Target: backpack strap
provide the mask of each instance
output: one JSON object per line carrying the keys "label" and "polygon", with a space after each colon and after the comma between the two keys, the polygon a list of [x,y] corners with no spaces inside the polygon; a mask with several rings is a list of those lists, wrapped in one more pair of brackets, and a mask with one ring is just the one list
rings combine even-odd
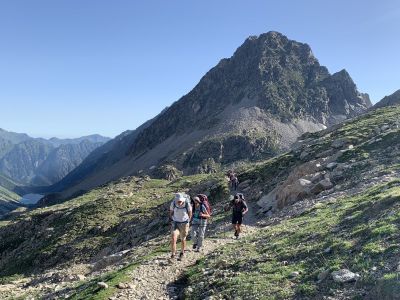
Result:
{"label": "backpack strap", "polygon": [[[185,206],[184,208],[186,209],[188,216],[189,214],[189,205],[188,201],[185,201]],[[174,210],[175,208],[178,209],[184,209],[179,207],[178,207],[175,202],[176,201],[173,201],[174,205]]]}

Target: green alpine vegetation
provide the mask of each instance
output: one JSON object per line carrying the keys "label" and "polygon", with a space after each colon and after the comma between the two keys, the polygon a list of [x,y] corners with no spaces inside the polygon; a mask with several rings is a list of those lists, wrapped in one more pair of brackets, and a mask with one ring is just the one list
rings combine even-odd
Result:
{"label": "green alpine vegetation", "polygon": [[[239,170],[240,189],[245,195],[254,213],[258,212],[256,221],[244,238],[233,243],[226,238],[226,226],[231,214],[222,210],[229,197],[228,185],[223,173],[182,176],[171,180],[153,179],[147,176],[122,178],[63,203],[13,215],[0,222],[1,281],[13,286],[13,291],[0,292],[5,297],[36,295],[68,296],[74,299],[107,299],[124,291],[137,291],[140,286],[131,282],[135,270],[148,267],[142,275],[145,282],[160,275],[150,265],[168,255],[168,224],[166,213],[173,194],[178,191],[186,191],[192,194],[204,192],[209,195],[214,208],[213,221],[210,228],[214,235],[205,239],[209,246],[219,245],[182,271],[179,278],[168,284],[176,286],[174,293],[188,299],[231,299],[319,299],[324,297],[360,299],[395,299],[400,287],[398,279],[399,261],[400,192],[399,127],[400,107],[389,107],[369,112],[364,115],[323,131],[303,135],[289,152],[266,161],[253,164],[242,164]],[[348,283],[339,281],[343,272],[352,277]],[[108,288],[100,288],[98,282],[106,284]],[[21,288],[27,282],[29,289]],[[162,268],[170,268],[160,263]]]}
{"label": "green alpine vegetation", "polygon": [[21,197],[13,192],[6,189],[0,186],[0,200],[12,200],[16,201],[20,200]]}
{"label": "green alpine vegetation", "polygon": [[[368,292],[370,299],[394,299],[400,292],[400,283],[398,279],[398,258],[400,254],[399,234],[400,218],[400,180],[393,181],[373,187],[358,196],[337,198],[314,206],[297,217],[261,229],[253,236],[215,252],[201,260],[185,274],[190,289],[186,289],[186,296],[191,299],[203,299],[211,294],[224,299],[301,299],[325,296],[337,296],[341,295],[355,299],[363,299]],[[345,268],[360,275],[362,279],[349,286],[333,282],[330,277],[331,272]],[[214,270],[212,276],[204,275],[204,269]]]}

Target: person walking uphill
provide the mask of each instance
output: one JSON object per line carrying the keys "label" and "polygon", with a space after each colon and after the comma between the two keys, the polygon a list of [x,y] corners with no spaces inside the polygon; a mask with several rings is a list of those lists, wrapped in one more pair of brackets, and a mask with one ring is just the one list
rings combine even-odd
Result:
{"label": "person walking uphill", "polygon": [[202,202],[199,196],[195,196],[194,201],[193,214],[192,221],[191,234],[193,242],[193,248],[195,252],[200,252],[203,242],[205,234],[207,223],[208,218],[210,218],[210,214],[208,212],[206,206]]}
{"label": "person walking uphill", "polygon": [[232,207],[232,222],[235,232],[234,236],[235,236],[237,240],[241,231],[241,225],[243,221],[243,216],[247,213],[248,209],[247,203],[245,202],[243,194],[239,193],[237,193],[234,197],[234,198],[230,203],[229,207]]}
{"label": "person walking uphill", "polygon": [[192,208],[190,203],[189,196],[183,193],[177,193],[173,201],[171,202],[170,207],[169,216],[172,221],[171,232],[171,259],[175,258],[176,252],[176,243],[179,234],[181,241],[181,251],[178,260],[182,260],[184,256],[186,245],[186,239],[189,229],[189,222],[192,217]]}

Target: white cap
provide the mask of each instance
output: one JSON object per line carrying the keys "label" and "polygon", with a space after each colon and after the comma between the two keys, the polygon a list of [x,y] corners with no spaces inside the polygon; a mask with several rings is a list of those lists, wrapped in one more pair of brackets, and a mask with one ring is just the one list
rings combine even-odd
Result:
{"label": "white cap", "polygon": [[186,201],[186,197],[185,194],[181,193],[176,193],[175,196],[175,201]]}

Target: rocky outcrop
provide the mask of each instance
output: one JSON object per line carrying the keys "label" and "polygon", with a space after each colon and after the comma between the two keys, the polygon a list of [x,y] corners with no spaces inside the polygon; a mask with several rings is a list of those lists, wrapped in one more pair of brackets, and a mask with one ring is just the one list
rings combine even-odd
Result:
{"label": "rocky outcrop", "polygon": [[281,209],[314,194],[317,194],[323,190],[330,188],[329,183],[329,178],[324,178],[325,174],[321,172],[323,169],[319,160],[315,160],[303,164],[295,168],[290,174],[287,179],[276,187],[266,195],[262,196],[257,203],[261,208],[261,212],[265,213],[270,211],[273,212]]}
{"label": "rocky outcrop", "polygon": [[156,178],[165,179],[171,181],[172,181],[182,176],[182,171],[178,170],[175,166],[171,165],[162,165],[153,172],[152,175]]}

